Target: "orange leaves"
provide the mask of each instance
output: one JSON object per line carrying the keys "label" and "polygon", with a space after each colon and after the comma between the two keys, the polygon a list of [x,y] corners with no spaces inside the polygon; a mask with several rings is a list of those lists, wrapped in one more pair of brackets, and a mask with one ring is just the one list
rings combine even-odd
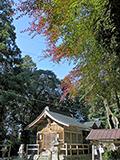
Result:
{"label": "orange leaves", "polygon": [[[24,1],[22,0],[19,5],[17,10],[21,12],[21,15],[25,15],[27,14],[32,20],[31,26],[27,29],[24,31],[29,31],[31,36],[33,37],[38,34],[42,34],[42,35],[46,36],[46,37],[48,41],[48,48],[46,51],[46,55],[48,56],[52,56],[53,61],[59,62],[62,58],[67,58],[71,57],[71,53],[73,53],[73,47],[69,46],[69,44],[65,44],[62,40],[64,35],[63,31],[64,32],[66,24],[69,22],[69,15],[70,17],[72,12],[69,11],[69,8],[72,2],[72,0],[67,0],[63,1],[59,0],[48,1],[26,0]],[[59,41],[59,39],[60,40],[60,44]]]}
{"label": "orange leaves", "polygon": [[48,48],[45,52],[45,57],[49,57],[50,56],[54,62],[58,62],[63,58],[64,58],[68,59],[69,57],[69,48],[65,47],[64,45],[56,46],[56,45],[54,42],[53,44],[49,43],[49,50]]}
{"label": "orange leaves", "polygon": [[61,87],[63,91],[63,94],[62,99],[64,99],[70,92],[73,87],[73,86],[69,78],[67,77],[66,76],[62,82]]}
{"label": "orange leaves", "polygon": [[[30,28],[29,29],[30,33],[37,34],[42,34],[47,37],[48,43],[48,48],[45,52],[45,57],[47,56],[51,56],[53,61],[58,62],[63,58],[71,60],[72,59],[76,60],[76,66],[79,62],[79,59],[80,55],[84,50],[85,44],[81,44],[83,43],[81,39],[82,35],[88,36],[87,32],[85,32],[86,28],[86,24],[80,18],[81,14],[77,15],[77,18],[76,15],[76,10],[78,13],[78,9],[77,7],[79,3],[79,13],[81,9],[81,3],[77,0],[63,0],[65,1],[59,0],[48,1],[32,0],[24,0],[26,1],[21,4],[20,12],[21,11],[28,14],[29,16],[33,18],[33,21]],[[65,77],[64,87],[63,86],[66,95],[70,90],[75,96],[76,92],[76,84],[78,87],[78,83],[80,79],[80,77],[79,70],[75,69],[68,75],[67,79],[71,79],[67,81]],[[66,84],[67,87],[65,87]]]}
{"label": "orange leaves", "polygon": [[44,28],[46,23],[44,18],[42,17],[40,17],[39,20],[36,30],[38,33],[41,33]]}
{"label": "orange leaves", "polygon": [[63,98],[68,95],[72,98],[74,98],[78,93],[80,79],[79,76],[79,71],[76,69],[74,69],[74,70],[70,72],[68,76],[66,76],[62,82],[61,89],[62,87],[63,93],[63,97],[61,98]]}

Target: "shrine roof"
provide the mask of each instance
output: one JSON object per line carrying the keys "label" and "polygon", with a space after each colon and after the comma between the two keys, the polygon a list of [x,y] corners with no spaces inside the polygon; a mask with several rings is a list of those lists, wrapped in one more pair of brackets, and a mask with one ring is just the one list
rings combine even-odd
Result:
{"label": "shrine roof", "polygon": [[82,128],[83,129],[87,129],[85,130],[92,128],[92,126],[93,126],[95,122],[94,121],[81,123],[75,118],[68,116],[58,113],[50,111],[50,110],[45,108],[43,112],[32,122],[25,128],[27,129],[34,128],[36,126],[41,123],[44,118],[47,117],[48,117],[54,121],[64,126],[68,126],[66,127],[73,126],[77,126]]}
{"label": "shrine roof", "polygon": [[85,138],[88,140],[93,140],[91,141],[98,140],[113,140],[120,139],[120,129],[92,129],[88,136]]}

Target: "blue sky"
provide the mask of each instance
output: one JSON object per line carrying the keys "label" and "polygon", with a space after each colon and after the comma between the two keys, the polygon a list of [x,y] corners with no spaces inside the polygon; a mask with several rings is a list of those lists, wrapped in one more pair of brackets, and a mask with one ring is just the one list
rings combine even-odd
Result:
{"label": "blue sky", "polygon": [[50,58],[43,59],[43,50],[45,50],[47,45],[47,42],[46,42],[44,37],[39,35],[33,38],[30,37],[27,32],[21,33],[21,31],[25,29],[29,26],[29,22],[30,20],[26,17],[20,18],[22,19],[16,20],[14,17],[14,25],[16,28],[16,33],[17,39],[16,41],[19,48],[21,49],[23,57],[26,54],[31,56],[33,60],[37,65],[38,68],[41,69],[47,70],[51,70],[56,74],[58,78],[63,79],[69,72],[73,68],[73,64],[69,64],[69,62],[65,61],[63,61],[59,64],[53,63]]}

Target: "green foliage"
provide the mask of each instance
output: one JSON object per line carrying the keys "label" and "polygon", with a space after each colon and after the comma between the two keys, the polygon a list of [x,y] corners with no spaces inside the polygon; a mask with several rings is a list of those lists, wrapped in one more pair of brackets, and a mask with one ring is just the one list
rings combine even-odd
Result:
{"label": "green foliage", "polygon": [[111,157],[111,151],[105,151],[105,153],[103,155],[103,160],[109,160]]}
{"label": "green foliage", "polygon": [[[2,134],[1,138],[0,136],[0,141],[4,140],[6,135],[6,126],[4,122],[4,120],[6,117],[6,109],[7,111],[6,104],[7,102],[5,101],[10,99],[8,95],[8,99],[5,99],[4,96],[4,91],[7,91],[8,89],[8,84],[9,74],[12,74],[13,70],[18,67],[19,67],[20,61],[20,57],[21,57],[19,48],[17,46],[15,41],[16,39],[15,28],[12,23],[13,21],[12,14],[13,16],[12,1],[8,0],[1,0],[0,3],[0,131]],[[12,92],[10,96],[14,96],[12,94]]]}
{"label": "green foliage", "polygon": [[29,55],[25,55],[27,56],[23,57],[22,61],[23,61],[21,64],[21,69],[25,70],[29,70],[34,71],[36,69],[36,65],[32,60],[32,59]]}
{"label": "green foliage", "polygon": [[[99,102],[101,100],[107,99],[109,107],[117,102],[117,109],[120,109],[119,99],[120,93],[120,58],[119,54],[120,34],[119,23],[120,15],[118,7],[120,4],[119,0],[115,1],[105,0],[68,0],[60,1],[62,0],[44,1],[36,1],[26,0],[19,6],[19,10],[25,14],[29,14],[33,18],[33,22],[30,31],[32,34],[41,33],[48,37],[49,47],[47,51],[46,51],[49,56],[52,56],[53,60],[59,62],[62,58],[66,58],[75,62],[75,66],[72,72],[68,76],[69,80],[65,91],[65,95],[67,94],[66,92],[71,92],[75,97],[76,91],[84,93],[83,97],[92,103],[96,100],[96,96]],[[98,106],[94,105],[96,108]]]}
{"label": "green foliage", "polygon": [[13,12],[12,7],[12,1],[6,0],[1,0],[0,5],[0,72],[10,71],[14,65],[14,67],[19,64],[20,56],[20,51],[15,42],[16,36],[15,31],[14,33],[15,28],[12,24],[13,19],[12,16]]}
{"label": "green foliage", "polygon": [[118,150],[112,151],[107,151],[107,149],[103,155],[103,160],[111,160],[109,159],[115,160],[120,158],[120,153],[119,155],[120,151],[118,148]]}
{"label": "green foliage", "polygon": [[89,104],[90,108],[89,107],[88,115],[89,119],[98,119],[99,118],[101,122],[103,128],[104,127],[107,125],[106,122],[106,110],[104,109],[104,105],[102,101],[102,100],[97,97],[95,97],[97,98],[93,100],[95,101],[93,101]]}
{"label": "green foliage", "polygon": [[[7,93],[6,96],[4,95],[5,98],[9,99],[7,106],[11,104],[12,109],[11,114],[16,117],[16,122],[17,120],[21,122],[22,120],[23,124],[26,124],[32,120],[38,115],[40,114],[40,113],[46,105],[48,105],[52,106],[54,104],[50,104],[50,101],[55,99],[55,95],[57,94],[57,91],[55,91],[57,88],[57,78],[56,80],[52,79],[56,77],[55,76],[52,72],[48,71],[44,71],[40,70],[34,72],[22,72],[16,76],[14,77],[10,77],[9,84],[9,86],[11,90],[8,91],[11,91]],[[19,114],[19,110],[21,110],[21,114]],[[14,93],[13,91],[14,89]]]}
{"label": "green foliage", "polygon": [[[0,82],[1,86],[4,86],[4,89],[1,90],[0,101],[2,106],[4,106],[4,126],[6,130],[7,135],[5,135],[5,138],[11,141],[13,145],[13,149],[15,149],[18,145],[21,141],[25,143],[27,143],[28,138],[26,139],[27,134],[29,134],[24,131],[24,128],[40,114],[46,106],[49,106],[51,110],[58,110],[65,114],[69,114],[67,115],[74,114],[75,117],[78,109],[80,112],[80,116],[85,118],[86,119],[87,115],[84,102],[79,101],[79,98],[76,97],[76,100],[72,100],[68,98],[64,99],[64,101],[61,101],[61,97],[62,91],[60,87],[60,83],[61,83],[53,72],[46,70],[46,71],[38,69],[37,69],[35,64],[32,60],[32,58],[27,55],[21,59],[21,62],[19,70],[12,72],[1,77]],[[21,139],[19,136],[20,131],[22,134]],[[77,114],[77,118],[79,118],[78,116]]]}

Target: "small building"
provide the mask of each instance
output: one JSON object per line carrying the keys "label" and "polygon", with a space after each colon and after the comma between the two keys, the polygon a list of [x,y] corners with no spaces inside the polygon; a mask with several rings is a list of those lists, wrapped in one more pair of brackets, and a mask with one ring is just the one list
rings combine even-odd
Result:
{"label": "small building", "polygon": [[[50,111],[48,107],[46,107],[42,113],[31,123],[25,128],[31,130],[32,129],[37,128],[36,139],[37,150],[37,154],[41,154],[44,151],[48,150],[52,152],[51,150],[56,146],[59,148],[59,155],[62,155],[68,157],[78,157],[82,155],[88,155],[90,154],[90,150],[89,145],[85,138],[88,134],[90,132],[91,128],[98,128],[98,124],[94,122],[89,122],[81,123],[77,121],[77,119],[65,115]],[[34,145],[31,144],[27,145],[27,151],[28,153],[31,149],[31,146],[36,146]],[[89,160],[89,155],[88,158]]]}
{"label": "small building", "polygon": [[119,148],[120,144],[120,129],[92,129],[89,134],[86,138],[86,140],[87,140],[91,141],[92,145],[92,160],[95,160],[96,155],[98,158],[98,159],[102,160],[102,153],[104,153],[104,148],[106,148],[113,151]]}

